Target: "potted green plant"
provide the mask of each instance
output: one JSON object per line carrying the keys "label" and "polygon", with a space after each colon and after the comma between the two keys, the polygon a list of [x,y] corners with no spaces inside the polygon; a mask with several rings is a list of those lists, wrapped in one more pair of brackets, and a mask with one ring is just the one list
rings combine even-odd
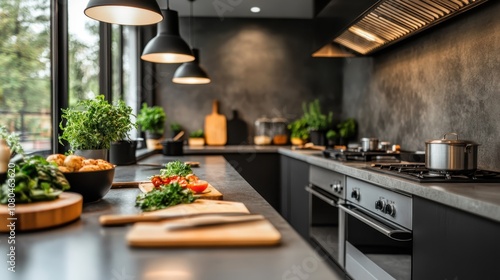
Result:
{"label": "potted green plant", "polygon": [[162,149],[161,141],[163,137],[164,131],[164,127],[166,119],[166,115],[163,108],[159,106],[154,106],[148,107],[147,103],[143,103],[140,111],[137,117],[137,124],[140,126],[141,130],[145,132],[147,148],[155,150],[156,149]]}
{"label": "potted green plant", "polygon": [[5,126],[0,126],[0,186],[7,178],[7,172],[9,163],[11,158],[16,154],[24,154],[24,151],[20,143],[20,140],[18,135],[14,133],[10,133]]}
{"label": "potted green plant", "polygon": [[67,141],[70,146],[70,151],[87,158],[96,158],[107,159],[107,153],[110,148],[112,142],[126,139],[130,139],[128,133],[135,125],[131,120],[132,108],[128,106],[121,100],[112,104],[107,101],[103,95],[98,95],[95,99],[79,100],[75,106],[66,109],[62,109],[62,120],[59,126],[64,131],[59,137],[60,143],[64,144],[63,140]]}
{"label": "potted green plant", "polygon": [[347,145],[349,141],[350,140],[356,136],[357,128],[357,124],[354,118],[349,118],[342,122],[337,125],[339,137],[339,144],[342,145]]}
{"label": "potted green plant", "polygon": [[172,122],[170,125],[170,130],[172,135],[172,139],[173,138],[179,133],[182,131],[182,127],[179,123],[175,122]]}
{"label": "potted green plant", "polygon": [[191,132],[189,136],[188,142],[189,146],[203,146],[205,145],[204,132],[202,129],[198,129],[198,130]]}
{"label": "potted green plant", "polygon": [[326,137],[328,142],[328,146],[333,147],[337,142],[339,137],[339,133],[336,131],[332,129],[331,129],[326,132]]}
{"label": "potted green plant", "polygon": [[316,145],[324,146],[327,144],[326,135],[326,131],[331,127],[332,123],[333,113],[329,111],[328,115],[322,113],[320,105],[318,98],[308,104],[304,103],[302,104],[303,110],[304,115],[303,116],[307,124],[308,128],[310,132],[311,142]]}
{"label": "potted green plant", "polygon": [[302,145],[306,143],[310,136],[309,130],[305,118],[300,118],[292,122],[287,126],[290,131],[291,144],[295,145]]}

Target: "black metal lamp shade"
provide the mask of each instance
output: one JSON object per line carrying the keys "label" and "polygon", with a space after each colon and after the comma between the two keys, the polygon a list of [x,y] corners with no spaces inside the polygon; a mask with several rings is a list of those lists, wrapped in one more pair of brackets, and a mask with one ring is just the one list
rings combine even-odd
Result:
{"label": "black metal lamp shade", "polygon": [[192,61],[195,59],[188,44],[180,37],[179,29],[178,12],[169,9],[165,10],[161,9],[164,19],[164,20],[158,24],[158,31],[156,36],[148,42],[142,53],[141,59],[152,62],[159,63],[182,63]]}
{"label": "black metal lamp shade", "polygon": [[195,57],[194,61],[184,63],[178,67],[174,74],[172,81],[179,84],[206,84],[211,82],[211,80],[206,72],[199,64],[199,53],[198,49],[191,49]]}
{"label": "black metal lamp shade", "polygon": [[163,16],[156,0],[90,0],[84,12],[89,17],[96,20],[113,24],[128,25],[146,25],[155,24],[163,20]]}

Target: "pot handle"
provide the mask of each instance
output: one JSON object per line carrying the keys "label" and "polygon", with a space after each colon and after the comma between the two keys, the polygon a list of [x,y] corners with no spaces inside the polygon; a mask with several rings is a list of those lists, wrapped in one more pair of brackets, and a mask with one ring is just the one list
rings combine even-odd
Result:
{"label": "pot handle", "polygon": [[444,134],[442,140],[446,140],[447,139],[446,136],[449,135],[453,135],[457,138],[454,140],[458,140],[458,134],[456,133],[450,132],[452,133],[448,133]]}
{"label": "pot handle", "polygon": [[471,148],[474,146],[471,144],[466,144],[465,149],[465,151],[463,152],[467,153],[471,153]]}

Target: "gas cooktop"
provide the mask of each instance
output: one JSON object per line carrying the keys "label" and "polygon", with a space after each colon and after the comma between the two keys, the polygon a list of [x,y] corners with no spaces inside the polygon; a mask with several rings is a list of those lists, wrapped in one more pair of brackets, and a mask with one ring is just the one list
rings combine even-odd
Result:
{"label": "gas cooktop", "polygon": [[323,151],[323,157],[331,159],[341,161],[357,161],[372,162],[370,161],[377,162],[400,162],[398,154],[392,154],[385,151],[368,151],[346,150],[328,149]]}
{"label": "gas cooktop", "polygon": [[423,183],[500,183],[500,172],[477,169],[479,170],[464,172],[447,172],[430,170],[425,167],[425,163],[391,164],[383,164],[375,163],[366,168],[374,171],[407,179]]}

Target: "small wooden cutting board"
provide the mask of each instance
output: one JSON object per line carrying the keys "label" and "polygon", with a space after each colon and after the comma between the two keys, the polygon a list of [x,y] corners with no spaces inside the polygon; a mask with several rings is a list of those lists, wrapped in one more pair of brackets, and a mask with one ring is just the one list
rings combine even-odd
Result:
{"label": "small wooden cutting board", "polygon": [[[223,199],[223,195],[215,188],[210,184],[209,184],[207,188],[203,193],[199,194],[194,194],[195,197],[198,198],[214,200],[221,200]],[[138,186],[141,191],[145,193],[149,192],[150,191],[154,188],[154,184],[148,182],[146,183],[139,183]]]}
{"label": "small wooden cutting board", "polygon": [[[70,192],[63,192],[57,200],[31,203],[27,204],[15,204],[14,216],[10,216],[10,211],[7,205],[0,205],[0,220],[4,221],[8,226],[12,221],[15,225],[15,231],[22,231],[42,229],[64,224],[74,220],[80,217],[82,210],[83,197],[79,194]],[[11,229],[7,226],[0,226],[0,232],[9,232]],[[16,218],[16,220],[8,220],[11,218]]]}
{"label": "small wooden cutting board", "polygon": [[225,145],[227,141],[227,121],[225,116],[218,113],[218,101],[214,99],[212,107],[212,113],[206,116],[205,119],[204,129],[205,137],[207,145]]}

